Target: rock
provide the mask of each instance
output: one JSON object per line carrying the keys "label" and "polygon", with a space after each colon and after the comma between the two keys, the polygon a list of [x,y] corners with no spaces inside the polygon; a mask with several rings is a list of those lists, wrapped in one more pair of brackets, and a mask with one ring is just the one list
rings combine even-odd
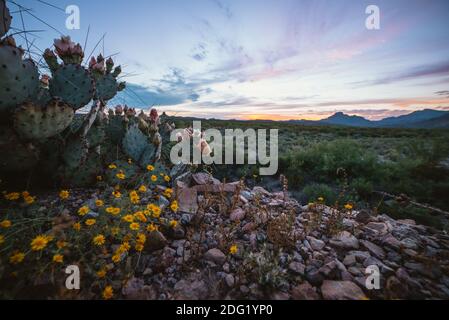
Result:
{"label": "rock", "polygon": [[293,288],[290,293],[293,300],[319,300],[320,298],[315,289],[307,282],[304,283],[299,285]]}
{"label": "rock", "polygon": [[247,223],[242,227],[242,231],[246,233],[248,233],[256,229],[257,227],[257,225],[253,222],[249,222]]}
{"label": "rock", "polygon": [[371,242],[366,240],[360,240],[361,244],[373,255],[380,259],[384,259],[385,257],[385,252],[382,248]]}
{"label": "rock", "polygon": [[230,215],[230,220],[233,221],[240,221],[244,219],[245,217],[245,212],[244,210],[240,208],[236,208]]}
{"label": "rock", "polygon": [[361,289],[357,285],[352,282],[346,281],[335,281],[325,280],[321,286],[321,290],[324,300],[366,300],[367,298]]}
{"label": "rock", "polygon": [[231,274],[227,274],[225,277],[225,281],[228,287],[233,287],[235,283],[235,280],[233,275]]}
{"label": "rock", "polygon": [[192,215],[190,214],[184,213],[186,214],[182,214],[181,219],[181,224],[185,226],[190,224],[190,223],[192,219]]}
{"label": "rock", "polygon": [[330,244],[335,247],[345,249],[358,249],[359,247],[359,242],[356,237],[355,237],[347,231],[342,231],[339,235],[335,236],[330,240]]}
{"label": "rock", "polygon": [[224,253],[218,249],[216,248],[214,248],[207,251],[204,256],[204,259],[208,261],[211,261],[219,265],[223,265],[225,263],[226,259],[226,257]]}
{"label": "rock", "polygon": [[391,235],[388,235],[382,240],[383,244],[392,248],[396,250],[398,250],[401,246],[401,242],[395,238],[395,237],[390,234]]}
{"label": "rock", "polygon": [[322,250],[325,246],[325,242],[321,240],[309,236],[308,238],[307,236],[308,243],[309,241],[310,246],[313,250],[318,251]]}
{"label": "rock", "polygon": [[338,276],[338,270],[337,265],[335,261],[331,261],[320,268],[319,271],[326,279],[336,279]]}
{"label": "rock", "polygon": [[388,228],[386,224],[381,222],[371,222],[366,225],[365,224],[364,230],[371,233],[375,235],[384,235],[388,233]]}
{"label": "rock", "polygon": [[295,273],[299,275],[304,275],[305,270],[305,266],[302,264],[298,262],[291,262],[289,265],[289,270],[290,270]]}
{"label": "rock", "polygon": [[357,262],[363,263],[366,259],[370,257],[370,253],[365,251],[351,251],[347,253],[354,256]]}
{"label": "rock", "polygon": [[387,294],[386,298],[389,299],[406,299],[409,295],[408,291],[408,287],[406,283],[401,281],[396,277],[395,276],[391,276],[387,279],[386,284],[386,294]]}
{"label": "rock", "polygon": [[133,277],[125,283],[122,289],[122,294],[126,299],[135,300],[155,300],[157,296],[157,293],[152,286],[146,286],[143,279],[140,279]]}
{"label": "rock", "polygon": [[368,223],[371,219],[371,214],[366,210],[361,210],[355,217],[355,221],[357,221],[359,223],[364,224]]}
{"label": "rock", "polygon": [[181,212],[194,214],[197,212],[198,208],[197,192],[196,189],[192,188],[178,188],[177,191],[178,201],[179,211]]}
{"label": "rock", "polygon": [[201,185],[216,184],[216,185],[221,184],[221,182],[210,174],[204,172],[200,172],[192,175],[193,180],[197,185]]}
{"label": "rock", "polygon": [[206,299],[209,295],[209,289],[205,281],[200,279],[191,281],[189,281],[190,279],[180,280],[174,287],[175,295],[175,299],[180,300],[202,300]]}
{"label": "rock", "polygon": [[166,238],[164,236],[161,232],[156,230],[157,231],[150,232],[147,237],[147,241],[145,243],[145,250],[149,252],[157,251],[158,250],[162,249],[166,246],[167,242]]}
{"label": "rock", "polygon": [[409,225],[414,226],[416,225],[416,222],[414,220],[410,219],[405,219],[401,220],[398,220],[396,221],[397,223]]}
{"label": "rock", "polygon": [[356,260],[355,255],[349,254],[347,255],[346,255],[343,261],[343,264],[348,267],[353,265],[356,264]]}
{"label": "rock", "polygon": [[255,186],[252,191],[252,192],[254,195],[265,196],[271,196],[271,194],[266,190],[262,187],[258,186]]}
{"label": "rock", "polygon": [[322,283],[324,279],[323,275],[317,270],[314,270],[306,273],[306,278],[312,285],[316,286],[320,286]]}

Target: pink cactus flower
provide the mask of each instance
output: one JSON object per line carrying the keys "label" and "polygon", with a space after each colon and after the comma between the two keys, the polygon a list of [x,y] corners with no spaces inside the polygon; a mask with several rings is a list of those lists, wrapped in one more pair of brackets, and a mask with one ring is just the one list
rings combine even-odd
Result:
{"label": "pink cactus flower", "polygon": [[50,86],[49,85],[50,76],[46,75],[48,74],[43,74],[45,75],[42,75],[40,80],[41,84],[45,86],[46,87]]}
{"label": "pink cactus flower", "polygon": [[159,121],[159,116],[157,110],[153,108],[152,110],[151,108],[150,115],[150,121],[154,123],[158,123]]}

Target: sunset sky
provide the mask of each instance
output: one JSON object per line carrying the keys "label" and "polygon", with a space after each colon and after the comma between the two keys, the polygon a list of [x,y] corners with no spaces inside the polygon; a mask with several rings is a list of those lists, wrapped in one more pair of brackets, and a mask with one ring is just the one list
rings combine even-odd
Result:
{"label": "sunset sky", "polygon": [[[327,0],[136,0],[44,0],[57,7],[51,7],[37,0],[15,0],[15,2],[33,10],[32,14],[83,45],[90,25],[90,32],[86,50],[87,57],[99,39],[106,33],[104,44],[100,43],[96,52],[103,52],[107,55],[118,53],[114,58],[122,65],[129,87],[109,104],[113,105],[125,103],[140,108],[154,105],[172,114],[212,118],[265,119],[320,119],[339,111],[375,119],[407,113],[424,108],[449,109],[449,1],[373,0],[367,1]],[[22,12],[26,30],[46,30],[28,35],[28,40],[34,39],[34,45],[42,50],[49,46],[59,33],[27,13]],[[71,4],[79,5],[81,15],[81,30],[68,31],[65,27],[66,14],[62,9]],[[365,8],[371,4],[378,5],[381,15],[381,30],[367,30]],[[13,24],[18,29],[23,29],[20,15],[15,12]],[[12,12],[17,11],[17,6],[9,3]],[[21,44],[26,47],[25,41],[17,36]]]}

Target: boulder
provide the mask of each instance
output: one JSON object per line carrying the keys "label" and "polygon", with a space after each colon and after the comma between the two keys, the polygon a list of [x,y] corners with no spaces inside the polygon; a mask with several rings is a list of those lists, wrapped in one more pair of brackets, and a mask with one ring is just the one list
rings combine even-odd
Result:
{"label": "boulder", "polygon": [[363,292],[355,283],[348,281],[337,281],[325,280],[321,286],[321,290],[324,300],[366,300],[367,298]]}

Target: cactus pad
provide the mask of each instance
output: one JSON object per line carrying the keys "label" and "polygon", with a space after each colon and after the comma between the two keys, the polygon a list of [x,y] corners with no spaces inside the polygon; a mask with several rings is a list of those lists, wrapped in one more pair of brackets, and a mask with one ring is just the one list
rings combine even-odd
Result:
{"label": "cactus pad", "polygon": [[36,165],[39,159],[39,151],[31,144],[23,144],[10,127],[4,126],[0,126],[0,170],[7,173],[12,172],[17,172],[29,169]]}
{"label": "cactus pad", "polygon": [[88,146],[86,140],[75,136],[75,137],[70,138],[66,144],[62,157],[65,163],[65,167],[72,170],[79,169],[79,167],[85,160],[87,156],[88,152]]}
{"label": "cactus pad", "polygon": [[33,140],[39,140],[48,138],[60,133],[68,127],[72,121],[74,114],[73,109],[61,101],[53,100],[44,108],[37,106],[32,103],[26,103],[17,110],[14,115],[14,125],[15,129],[22,138]]}
{"label": "cactus pad", "polygon": [[112,99],[117,93],[118,89],[118,85],[117,80],[111,75],[113,74],[105,74],[107,75],[103,75],[96,77],[96,98],[106,101]]}
{"label": "cactus pad", "polygon": [[34,63],[30,60],[22,60],[23,51],[20,49],[10,45],[0,44],[0,113],[12,111],[15,107],[32,98],[36,95],[39,87],[39,77],[38,70]]}
{"label": "cactus pad", "polygon": [[88,71],[80,65],[72,64],[66,65],[59,68],[53,73],[53,77],[50,81],[50,92],[53,97],[58,97],[71,106],[76,110],[83,107],[89,103],[93,97],[95,85],[93,79]]}
{"label": "cactus pad", "polygon": [[4,0],[0,0],[0,37],[3,37],[8,31],[10,27],[12,18],[10,14],[9,9],[7,8]]}
{"label": "cactus pad", "polygon": [[139,161],[149,145],[150,145],[149,138],[143,134],[140,130],[137,125],[133,124],[128,129],[126,132],[122,142],[123,151],[132,159],[137,162]]}

